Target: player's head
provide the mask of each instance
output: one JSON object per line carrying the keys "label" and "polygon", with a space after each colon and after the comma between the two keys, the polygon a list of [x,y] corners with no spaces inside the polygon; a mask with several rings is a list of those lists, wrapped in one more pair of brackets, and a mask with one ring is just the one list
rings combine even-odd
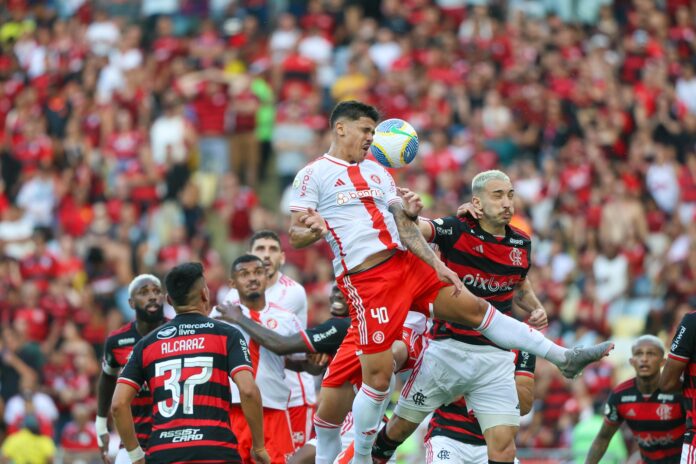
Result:
{"label": "player's head", "polygon": [[263,296],[265,291],[268,278],[266,270],[262,260],[258,256],[251,254],[246,254],[236,258],[231,267],[230,286],[238,290],[241,302],[257,300]]}
{"label": "player's head", "polygon": [[254,234],[250,241],[250,253],[261,258],[266,269],[269,278],[273,280],[281,266],[285,263],[285,254],[281,247],[280,239],[275,232],[268,230],[262,230]]}
{"label": "player's head", "polygon": [[350,163],[357,163],[364,160],[372,142],[375,128],[380,118],[379,112],[374,107],[357,101],[352,100],[338,103],[330,115],[330,124],[334,139],[337,154]]}
{"label": "player's head", "polygon": [[210,313],[211,308],[210,303],[210,293],[205,279],[203,273],[203,267],[201,263],[195,262],[188,262],[175,267],[165,276],[165,284],[167,292],[167,300],[174,308],[177,313],[198,311],[206,315]]}
{"label": "player's head", "polygon": [[330,304],[330,312],[333,316],[338,317],[344,317],[348,315],[349,309],[347,303],[343,294],[337,285],[334,285],[332,288],[330,298],[329,300]]}
{"label": "player's head", "polygon": [[663,342],[657,337],[653,335],[644,335],[635,340],[631,348],[632,352],[632,356],[630,359],[630,363],[636,371],[636,376],[642,378],[654,377],[659,375],[661,367],[664,363],[664,358],[665,350]]}
{"label": "player's head", "polygon": [[500,170],[489,170],[477,174],[472,181],[472,201],[475,207],[483,211],[483,216],[481,219],[497,227],[507,225],[510,221],[514,213],[514,190],[511,182],[508,176]]}
{"label": "player's head", "polygon": [[137,320],[149,323],[161,322],[164,318],[164,295],[161,282],[156,276],[149,274],[141,274],[134,278],[128,286],[129,304],[135,311]]}

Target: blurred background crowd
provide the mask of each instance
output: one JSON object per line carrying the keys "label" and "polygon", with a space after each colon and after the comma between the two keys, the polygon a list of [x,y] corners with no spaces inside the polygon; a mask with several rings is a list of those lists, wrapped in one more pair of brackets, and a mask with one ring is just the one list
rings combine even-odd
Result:
{"label": "blurred background crowd", "polygon": [[[519,445],[534,462],[556,462],[583,454],[597,431],[597,415],[611,387],[631,374],[626,362],[632,337],[649,332],[668,340],[684,312],[696,309],[696,4],[694,0],[7,0],[0,4],[0,384],[2,435],[10,435],[25,426],[37,431],[42,446],[61,448],[68,462],[97,458],[92,418],[95,411],[95,383],[105,334],[132,318],[125,287],[138,272],[162,274],[179,261],[203,261],[213,292],[224,296],[228,263],[243,250],[252,231],[267,227],[281,232],[287,255],[285,272],[305,285],[310,302],[310,324],[325,320],[333,277],[328,248],[323,245],[297,251],[287,244],[286,192],[298,169],[329,147],[327,114],[337,101],[354,98],[376,105],[385,116],[407,119],[420,134],[420,152],[413,165],[394,173],[398,182],[423,196],[428,217],[448,215],[470,197],[470,181],[477,172],[496,167],[510,174],[517,193],[515,224],[532,234],[534,263],[529,277],[551,318],[548,332],[568,346],[612,337],[618,352],[570,384],[544,362],[538,362],[536,404],[519,435]],[[403,461],[419,462],[417,449]]]}

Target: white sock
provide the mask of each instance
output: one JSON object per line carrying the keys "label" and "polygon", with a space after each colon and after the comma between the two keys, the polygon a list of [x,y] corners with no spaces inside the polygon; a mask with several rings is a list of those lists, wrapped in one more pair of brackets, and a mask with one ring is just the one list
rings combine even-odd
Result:
{"label": "white sock", "polygon": [[[363,383],[354,401],[352,410],[354,421],[354,442],[355,450],[354,463],[368,462],[371,463],[371,451],[380,423],[388,402],[389,390],[385,391],[378,391]],[[364,460],[369,457],[369,461]]]}
{"label": "white sock", "polygon": [[333,464],[335,459],[341,451],[341,425],[332,424],[321,419],[315,413],[314,422],[317,441],[316,442],[316,451],[315,464]]}
{"label": "white sock", "polygon": [[555,344],[540,332],[523,323],[501,313],[490,304],[481,325],[475,328],[500,347],[510,349],[514,348],[526,351],[546,359],[557,365],[562,364],[565,360],[565,353],[567,349]]}

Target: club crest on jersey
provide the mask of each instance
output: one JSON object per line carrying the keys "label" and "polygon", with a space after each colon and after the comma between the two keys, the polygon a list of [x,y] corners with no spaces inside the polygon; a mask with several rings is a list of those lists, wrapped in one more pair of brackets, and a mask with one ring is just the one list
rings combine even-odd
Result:
{"label": "club crest on jersey", "polygon": [[385,338],[384,333],[381,331],[377,331],[373,333],[372,338],[373,342],[377,344],[380,344],[384,342]]}
{"label": "club crest on jersey", "polygon": [[270,329],[275,329],[278,327],[278,323],[276,319],[271,318],[266,321],[266,326]]}
{"label": "club crest on jersey", "polygon": [[337,193],[336,202],[339,205],[343,205],[349,202],[354,199],[381,197],[383,194],[382,190],[378,189],[366,189],[357,191],[341,192]]}
{"label": "club crest on jersey", "polygon": [[174,337],[177,333],[178,330],[176,326],[169,326],[171,327],[166,327],[162,329],[157,332],[157,339],[163,340],[164,339],[168,339]]}
{"label": "club crest on jersey", "polygon": [[378,184],[381,184],[381,179],[376,174],[372,174],[370,177],[372,181]]}
{"label": "club crest on jersey", "polygon": [[517,266],[522,266],[522,253],[519,249],[515,248],[514,248],[510,251],[509,255],[512,265]]}
{"label": "club crest on jersey", "polygon": [[668,420],[672,418],[672,406],[667,404],[662,404],[657,408],[656,412],[659,418],[664,421]]}

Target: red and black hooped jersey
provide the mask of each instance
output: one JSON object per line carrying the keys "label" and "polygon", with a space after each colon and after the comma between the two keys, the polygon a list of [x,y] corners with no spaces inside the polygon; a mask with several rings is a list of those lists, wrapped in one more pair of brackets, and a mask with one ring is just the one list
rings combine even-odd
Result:
{"label": "red and black hooped jersey", "polygon": [[[455,402],[441,407],[434,412],[429,424],[426,440],[434,436],[444,436],[462,443],[478,446],[487,446],[482,431],[473,411],[469,411],[464,398],[461,398]],[[534,377],[536,362],[536,356],[529,352],[516,352],[515,367],[515,375]]]}
{"label": "red and black hooped jersey", "polygon": [[647,464],[660,464],[679,463],[685,430],[685,415],[682,396],[678,394],[668,394],[656,391],[651,395],[645,396],[638,390],[635,377],[617,386],[610,395],[605,406],[605,421],[616,426],[625,421],[631,430],[638,443],[643,462]]}
{"label": "red and black hooped jersey", "polygon": [[[442,261],[456,273],[470,292],[488,301],[500,311],[507,314],[511,312],[513,295],[516,285],[524,280],[530,267],[531,255],[531,239],[521,231],[511,226],[506,226],[506,234],[502,238],[491,235],[480,227],[478,221],[468,216],[464,218],[450,216],[429,221],[434,231],[432,242],[439,246]],[[465,343],[480,345],[493,344],[472,327],[436,320],[431,331],[433,339],[452,338]]]}
{"label": "red and black hooped jersey", "polygon": [[148,385],[153,397],[152,413],[152,430],[147,445],[147,463],[225,463],[238,462],[237,441],[230,426],[231,402],[229,379],[242,370],[252,370],[249,352],[245,339],[238,330],[229,325],[198,314],[182,314],[145,337],[135,346],[132,356],[117,381],[139,389],[144,384]]}
{"label": "red and black hooped jersey", "polygon": [[688,313],[684,316],[675,334],[668,356],[672,359],[686,364],[683,376],[682,392],[686,411],[686,433],[685,442],[693,443],[696,427],[696,311]]}
{"label": "red and black hooped jersey", "polygon": [[[105,374],[115,377],[118,376],[130,357],[134,347],[138,341],[142,338],[136,329],[136,322],[130,322],[110,334],[106,339],[102,364],[102,369]],[[147,442],[150,435],[152,418],[151,420],[152,403],[151,396],[148,388],[146,387],[140,390],[131,405],[131,409],[135,426],[136,435],[141,446],[146,449]]]}

